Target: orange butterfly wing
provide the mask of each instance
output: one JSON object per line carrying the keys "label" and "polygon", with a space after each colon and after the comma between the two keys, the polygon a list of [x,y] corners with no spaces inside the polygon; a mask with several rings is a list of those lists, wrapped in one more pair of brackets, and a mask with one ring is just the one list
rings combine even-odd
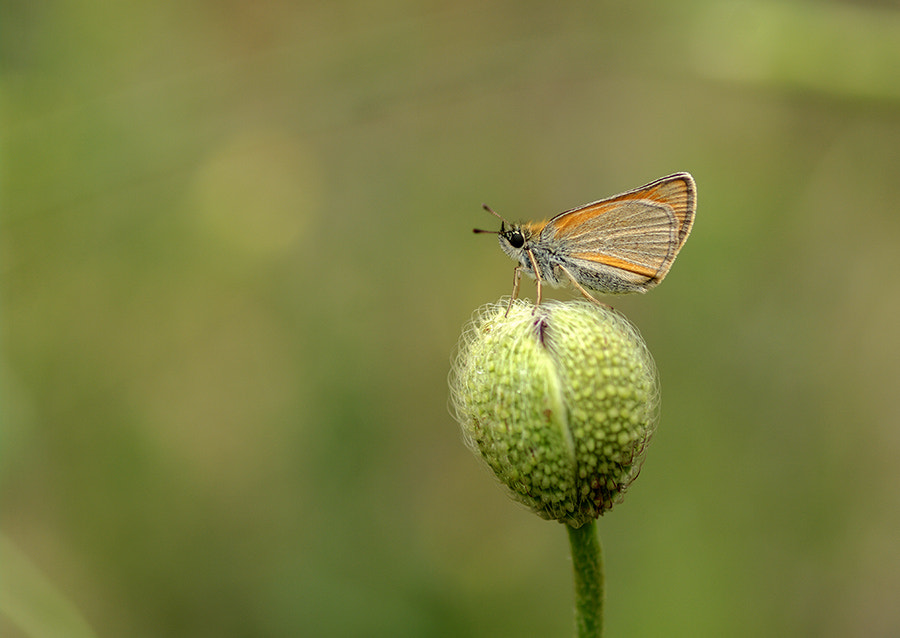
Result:
{"label": "orange butterfly wing", "polygon": [[691,231],[696,207],[696,188],[692,177],[686,173],[678,173],[660,179],[634,190],[561,213],[549,221],[541,230],[541,237],[563,243],[565,256],[576,261],[594,263],[621,271],[630,282],[648,287],[655,285],[666,275],[675,257]]}

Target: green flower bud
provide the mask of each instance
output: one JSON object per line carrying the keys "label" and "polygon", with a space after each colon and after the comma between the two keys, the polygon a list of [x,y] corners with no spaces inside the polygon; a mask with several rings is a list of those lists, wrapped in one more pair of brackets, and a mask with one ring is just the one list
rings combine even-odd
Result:
{"label": "green flower bud", "polygon": [[646,447],[657,423],[659,387],[655,365],[641,337],[625,318],[608,308],[580,300],[563,303],[550,301],[536,307],[520,299],[513,302],[507,314],[507,303],[502,301],[481,307],[463,333],[451,374],[451,403],[468,445],[479,455],[516,498],[545,518],[557,520],[576,528],[600,516],[622,498],[623,492],[638,474]]}

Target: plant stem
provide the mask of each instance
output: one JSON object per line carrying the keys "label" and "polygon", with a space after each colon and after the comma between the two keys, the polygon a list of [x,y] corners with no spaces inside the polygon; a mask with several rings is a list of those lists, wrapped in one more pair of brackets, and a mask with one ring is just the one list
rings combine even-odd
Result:
{"label": "plant stem", "polygon": [[576,608],[576,625],[578,638],[601,638],[603,629],[604,581],[604,570],[602,549],[597,531],[596,520],[592,520],[579,528],[567,527],[570,542],[575,580]]}

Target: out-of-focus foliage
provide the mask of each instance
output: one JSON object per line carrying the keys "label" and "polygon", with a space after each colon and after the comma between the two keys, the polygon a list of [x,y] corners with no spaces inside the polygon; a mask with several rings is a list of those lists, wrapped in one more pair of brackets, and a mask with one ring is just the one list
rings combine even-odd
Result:
{"label": "out-of-focus foliage", "polygon": [[513,265],[490,238],[471,236],[472,226],[495,227],[479,206],[484,200],[508,218],[536,219],[686,169],[698,180],[699,204],[694,231],[664,284],[646,296],[613,301],[642,331],[661,371],[663,420],[629,500],[599,522],[607,558],[609,636],[890,636],[900,634],[900,464],[900,330],[900,75],[900,10],[878,2],[315,2],[46,2],[0,5],[0,292],[2,304],[0,519],[3,540],[0,635],[46,636],[62,621],[70,635],[127,636],[571,636],[572,588],[565,531],[513,504],[465,448],[447,409],[447,371],[459,331],[475,308],[510,292]]}

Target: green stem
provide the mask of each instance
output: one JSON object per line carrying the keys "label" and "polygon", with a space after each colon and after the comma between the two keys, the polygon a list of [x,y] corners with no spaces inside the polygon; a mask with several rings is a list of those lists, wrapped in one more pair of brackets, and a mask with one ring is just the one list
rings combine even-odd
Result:
{"label": "green stem", "polygon": [[602,549],[597,531],[596,520],[592,520],[577,529],[567,525],[571,548],[575,581],[577,638],[601,638],[603,629],[604,581],[604,570]]}

